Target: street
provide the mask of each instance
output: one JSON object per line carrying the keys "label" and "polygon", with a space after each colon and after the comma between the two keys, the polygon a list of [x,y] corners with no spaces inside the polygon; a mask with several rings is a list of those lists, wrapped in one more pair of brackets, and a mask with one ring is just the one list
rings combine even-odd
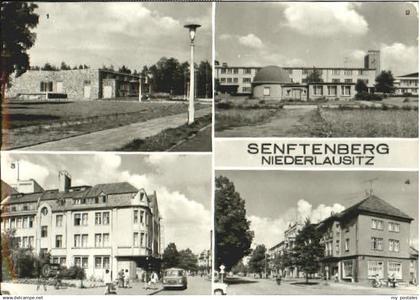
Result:
{"label": "street", "polygon": [[[144,283],[138,282],[133,282],[131,288],[120,288],[117,290],[117,294],[122,295],[166,295],[164,294],[173,295],[211,295],[211,281],[203,277],[196,276],[198,277],[188,277],[188,288],[185,290],[165,290],[164,291],[160,283],[155,289],[144,289]],[[55,289],[51,286],[47,286],[47,291],[43,290],[42,285],[37,291],[37,286],[33,284],[18,284],[6,282],[3,282],[1,286],[2,292],[9,293],[12,295],[100,295],[104,294],[105,287],[84,288],[83,289],[74,287]]]}
{"label": "street", "polygon": [[413,286],[408,287],[392,288],[385,287],[381,288],[372,288],[368,286],[357,283],[344,283],[328,282],[328,283],[318,280],[311,280],[309,285],[303,284],[305,279],[287,280],[283,280],[281,285],[277,285],[275,281],[271,279],[259,279],[240,277],[235,279],[235,283],[229,284],[227,291],[228,295],[312,295],[326,294],[333,295],[337,294],[344,295],[395,295],[418,294],[418,289]]}

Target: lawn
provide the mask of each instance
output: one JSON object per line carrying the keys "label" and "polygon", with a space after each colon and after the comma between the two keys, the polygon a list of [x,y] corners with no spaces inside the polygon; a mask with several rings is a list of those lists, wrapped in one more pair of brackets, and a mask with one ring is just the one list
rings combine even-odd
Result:
{"label": "lawn", "polygon": [[310,132],[310,136],[325,137],[408,137],[412,138],[418,136],[418,110],[392,109],[385,110],[377,109],[355,109],[351,110],[331,109],[321,109],[317,115],[318,118],[313,118],[306,123]]}
{"label": "lawn", "polygon": [[215,118],[215,131],[221,131],[232,128],[243,126],[248,126],[260,124],[266,122],[270,118],[276,114],[277,110],[275,109],[229,109],[225,110],[217,110]]}
{"label": "lawn", "polygon": [[[186,103],[149,102],[109,101],[90,101],[68,102],[32,102],[15,101],[2,104],[2,112],[3,128],[12,129],[22,127],[48,124],[52,122],[63,122],[74,121],[98,118],[104,116],[117,118],[122,122],[128,118],[133,117],[140,122],[150,119],[183,112],[188,108]],[[203,106],[200,104],[195,104],[198,109]]]}
{"label": "lawn", "polygon": [[[158,134],[144,139],[135,139],[131,142],[120,149],[116,151],[144,151],[151,152],[153,151],[176,150],[171,148],[177,148],[176,151],[211,151],[212,147],[211,128],[212,116],[211,114],[199,118],[191,125],[186,124],[176,128],[169,128],[164,130]],[[200,145],[196,144],[200,142]],[[187,150],[183,148],[189,148]]]}

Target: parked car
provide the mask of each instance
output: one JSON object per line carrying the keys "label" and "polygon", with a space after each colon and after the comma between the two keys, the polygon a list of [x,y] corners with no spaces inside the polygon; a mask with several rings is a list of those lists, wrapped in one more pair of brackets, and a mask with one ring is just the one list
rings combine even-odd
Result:
{"label": "parked car", "polygon": [[178,268],[169,268],[171,269],[166,269],[163,274],[163,281],[162,279],[163,288],[178,288],[187,289],[187,278],[185,270]]}

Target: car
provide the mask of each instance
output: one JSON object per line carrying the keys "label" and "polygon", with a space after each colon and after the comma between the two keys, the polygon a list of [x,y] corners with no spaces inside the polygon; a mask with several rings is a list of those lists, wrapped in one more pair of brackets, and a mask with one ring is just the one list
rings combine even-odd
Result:
{"label": "car", "polygon": [[162,284],[164,289],[171,288],[178,288],[187,289],[187,278],[185,270],[178,268],[169,268],[164,271],[163,275]]}
{"label": "car", "polygon": [[227,289],[228,285],[224,283],[220,282],[214,282],[213,285],[213,294],[216,295],[227,295]]}

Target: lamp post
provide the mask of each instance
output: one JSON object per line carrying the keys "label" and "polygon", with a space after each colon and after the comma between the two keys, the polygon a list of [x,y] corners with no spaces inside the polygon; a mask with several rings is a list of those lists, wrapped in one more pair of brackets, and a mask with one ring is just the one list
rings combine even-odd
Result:
{"label": "lamp post", "polygon": [[198,24],[188,24],[184,26],[185,28],[189,29],[190,41],[191,41],[190,48],[190,76],[189,97],[188,118],[188,125],[191,125],[194,121],[194,93],[195,89],[194,62],[194,41],[196,33],[196,29],[202,26]]}

